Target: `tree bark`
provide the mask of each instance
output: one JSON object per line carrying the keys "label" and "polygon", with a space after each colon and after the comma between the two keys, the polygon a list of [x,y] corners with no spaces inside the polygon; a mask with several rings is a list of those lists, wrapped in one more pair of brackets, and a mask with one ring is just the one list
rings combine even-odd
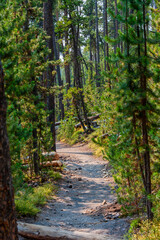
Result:
{"label": "tree bark", "polygon": [[[78,88],[76,89],[80,89],[79,94],[79,96],[75,96],[74,100],[74,104],[76,109],[77,115],[81,123],[84,130],[85,132],[86,130],[81,117],[80,115],[79,104],[81,104],[84,116],[85,122],[87,125],[89,131],[91,131],[91,126],[90,121],[89,121],[87,116],[87,112],[84,100],[83,91],[82,81],[81,74],[81,69],[79,59],[78,38],[79,40],[79,24],[77,27],[72,24],[71,25],[72,34],[73,42],[73,55],[74,73],[74,86]],[[71,12],[70,14],[70,18],[72,21]],[[78,100],[80,101],[78,104]]]}
{"label": "tree bark", "polygon": [[[150,157],[149,145],[148,134],[148,126],[147,111],[145,110],[147,105],[147,74],[146,76],[147,69],[146,62],[143,68],[144,68],[142,72],[141,78],[141,82],[140,82],[143,95],[142,99],[142,103],[143,109],[141,113],[142,128],[143,144],[145,150],[143,155],[145,168],[145,172],[146,190],[146,199],[147,213],[148,219],[152,220],[153,218],[152,208],[152,204],[151,200],[148,199],[148,196],[151,195],[152,192],[151,187],[151,176]],[[144,55],[147,59],[147,41],[146,22],[146,16],[145,1],[143,0],[143,24],[144,44]]]}
{"label": "tree bark", "polygon": [[[59,103],[60,115],[60,119],[64,119],[64,109],[63,98],[63,94],[62,91],[59,95]],[[53,23],[53,41],[54,53],[56,62],[58,59],[59,61],[59,53],[57,49],[56,39],[54,25]],[[61,76],[60,66],[58,64],[57,67],[57,72],[58,84],[61,88],[63,86],[63,82]]]}
{"label": "tree bark", "polygon": [[[67,62],[67,64],[65,64],[65,75],[67,86],[67,91],[68,91],[71,85],[70,72],[70,66]],[[65,31],[65,48],[68,48],[68,31]],[[67,19],[68,12],[66,7],[64,11],[64,15]],[[65,56],[69,54],[69,53],[68,49],[65,54]]]}
{"label": "tree bark", "polygon": [[4,82],[4,76],[2,66],[0,60],[0,239],[5,240],[16,240],[18,239],[17,228],[16,218],[15,214],[14,195],[11,176],[11,162],[9,150],[9,143],[7,134],[6,121],[6,117],[7,105],[5,97]]}
{"label": "tree bark", "polygon": [[[117,18],[115,18],[115,39],[119,38],[118,37],[118,22]],[[115,16],[117,16],[118,12],[117,7],[117,0],[115,0]],[[118,46],[117,43],[114,47],[114,51],[116,54],[116,50]]]}
{"label": "tree bark", "polygon": [[[104,37],[107,36],[108,38],[108,16],[107,12],[108,8],[108,0],[103,0],[104,14]],[[109,59],[108,61],[109,57],[109,44],[105,42],[104,45],[104,66],[106,72],[106,69],[109,73],[110,72]],[[109,78],[109,89],[111,89],[111,81]],[[105,58],[105,57],[107,57],[107,62]]]}
{"label": "tree bark", "polygon": [[93,24],[92,16],[93,12],[93,0],[91,0],[90,8],[90,12],[89,14],[90,18],[89,23],[89,33],[90,39],[89,44],[90,48],[89,46],[90,58],[90,74],[89,78],[91,84],[92,83],[93,75],[93,56],[92,52],[93,44],[93,36],[92,32]]}
{"label": "tree bark", "polygon": [[100,58],[99,43],[99,33],[98,18],[98,11],[97,0],[95,0],[95,9],[96,21],[95,26],[96,24],[96,86],[99,87],[100,87]]}
{"label": "tree bark", "polygon": [[[33,148],[34,150],[33,155],[33,159],[34,171],[37,176],[39,173],[39,161],[38,146],[38,141],[37,128],[36,124],[37,126],[38,117],[36,111],[33,116],[33,130],[32,134],[33,138]],[[36,82],[34,78],[33,80],[35,84],[34,89],[33,87],[34,103],[35,107],[36,107],[38,103],[37,98],[38,95],[36,83]]]}
{"label": "tree bark", "polygon": [[26,237],[30,239],[47,240],[89,240],[113,240],[113,237],[101,236],[99,234],[95,234],[77,231],[73,231],[65,230],[53,226],[51,227],[38,225],[25,223],[18,223],[19,234],[24,237],[26,238]]}
{"label": "tree bark", "polygon": [[[46,34],[50,37],[47,42],[47,45],[51,52],[48,57],[48,58],[51,62],[54,58],[53,39],[53,19],[52,12],[53,4],[53,0],[49,0],[43,4],[44,16],[44,30],[48,33]],[[51,125],[51,129],[53,141],[53,145],[52,150],[56,151],[56,143],[55,134],[56,136],[55,129],[55,98],[54,93],[50,94],[47,100],[47,102],[48,110],[50,111],[49,118],[49,122]],[[45,75],[47,79],[47,86],[48,90],[55,85],[55,75],[54,77],[52,73],[54,69],[54,68],[52,64],[50,64],[47,70]]]}

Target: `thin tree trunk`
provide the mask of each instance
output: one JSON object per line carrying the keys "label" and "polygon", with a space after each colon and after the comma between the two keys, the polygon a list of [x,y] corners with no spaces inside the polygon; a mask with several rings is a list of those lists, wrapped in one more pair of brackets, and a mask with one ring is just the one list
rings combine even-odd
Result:
{"label": "thin tree trunk", "polygon": [[[108,16],[107,12],[108,8],[108,0],[103,0],[104,10],[104,37],[107,36],[108,38]],[[104,57],[107,57],[107,62],[105,58],[104,60],[105,64],[104,62],[105,70],[108,70],[106,71],[110,72],[109,59],[108,61],[109,57],[109,44],[105,42],[104,45]],[[109,87],[111,90],[111,82],[109,78]]]}
{"label": "thin tree trunk", "polygon": [[[114,21],[115,29],[115,39],[119,38],[118,37],[118,21],[115,17]],[[117,16],[118,13],[117,8],[117,0],[113,1],[115,2],[115,15]],[[116,54],[116,50],[118,45],[116,43],[114,47],[114,51]]]}
{"label": "thin tree trunk", "polygon": [[99,43],[99,33],[98,18],[98,11],[97,0],[95,0],[95,7],[96,21],[96,25],[95,23],[96,27],[96,86],[99,87],[100,87],[100,58]]}
{"label": "thin tree trunk", "polygon": [[137,131],[136,122],[136,116],[134,111],[133,116],[133,125],[134,133],[135,137],[134,137],[135,139],[135,143],[137,156],[138,160],[138,164],[140,171],[144,187],[146,187],[146,182],[145,178],[144,171],[141,159],[140,151],[139,150],[139,146],[138,139],[136,135],[136,129]]}
{"label": "thin tree trunk", "polygon": [[[67,62],[67,64],[65,64],[65,75],[67,86],[67,91],[68,91],[71,85],[70,69],[70,66]],[[68,31],[65,31],[65,48],[68,48]],[[67,18],[68,13],[66,8],[64,11],[64,16]],[[69,54],[69,53],[68,49],[65,54],[65,56]]]}
{"label": "thin tree trunk", "polygon": [[[75,86],[79,89],[81,89],[79,93],[79,97],[83,111],[84,115],[85,122],[87,125],[89,131],[91,131],[91,126],[87,116],[87,112],[84,101],[82,83],[81,75],[81,71],[79,59],[78,41],[79,37],[79,26],[77,26],[77,30],[73,23],[71,26],[73,42],[73,55],[74,73],[74,82]],[[77,110],[78,117],[80,122],[82,122],[82,119],[80,117],[80,113],[79,115]],[[78,103],[76,99],[75,101],[77,109],[78,107]],[[70,15],[70,19],[72,20],[71,13]]]}
{"label": "thin tree trunk", "polygon": [[[60,115],[60,119],[64,119],[64,109],[63,98],[63,94],[62,91],[59,95],[59,103]],[[54,50],[55,60],[59,60],[59,52],[56,45],[56,39],[54,25],[53,23],[53,44]],[[58,64],[57,66],[57,74],[58,80],[58,84],[61,88],[63,86],[63,82],[61,76],[60,66]]]}
{"label": "thin tree trunk", "polygon": [[[148,199],[148,196],[151,195],[152,192],[151,187],[151,178],[150,159],[149,145],[148,136],[148,126],[147,128],[148,122],[146,109],[147,101],[147,97],[146,93],[147,89],[147,75],[146,77],[147,66],[145,65],[142,73],[141,80],[141,88],[143,92],[142,104],[143,108],[142,113],[141,111],[142,121],[142,130],[143,140],[143,144],[145,151],[143,155],[145,167],[145,171],[146,189],[146,193],[147,197],[146,199],[147,213],[148,219],[152,220],[153,218],[152,208],[152,204],[151,200]],[[146,16],[145,1],[143,0],[143,27],[144,33],[143,31],[144,37],[144,54],[146,58],[147,56],[147,44],[146,25]]]}
{"label": "thin tree trunk", "polygon": [[[39,161],[38,146],[38,139],[37,128],[35,125],[34,127],[35,123],[37,123],[38,119],[36,112],[33,116],[33,133],[32,131],[33,139],[33,148],[34,150],[33,155],[33,159],[34,171],[37,176],[39,173]],[[37,88],[36,83],[34,78],[35,85],[33,90],[34,100],[34,105],[36,106],[38,103],[37,99],[38,91],[37,93]]]}
{"label": "thin tree trunk", "polygon": [[[35,112],[33,115],[33,120],[32,118],[34,128],[33,129],[32,135],[33,137],[33,150],[34,148],[33,159],[34,171],[37,176],[39,172],[38,160],[39,158],[38,151],[38,141],[37,130],[35,126],[34,126],[37,121],[38,117],[37,119],[37,115]],[[28,5],[28,0],[25,0],[26,20],[25,18],[24,28],[24,32],[26,32],[29,28],[29,18],[28,7],[27,9]],[[35,84],[33,89],[34,105],[36,106],[38,103],[36,99],[38,94],[37,92],[37,88],[34,76],[32,79],[32,80]],[[28,55],[31,55],[31,53],[29,49]]]}
{"label": "thin tree trunk", "polygon": [[4,75],[1,63],[1,60],[0,63],[0,239],[5,240],[18,240],[17,225],[15,213],[14,194],[12,183],[11,174],[11,162],[9,150],[9,143],[7,134],[6,121],[6,117],[7,105],[5,97],[4,82]]}
{"label": "thin tree trunk", "polygon": [[92,32],[93,24],[92,16],[93,12],[93,0],[91,2],[90,11],[90,15],[89,13],[90,17],[89,26],[90,30],[89,28],[90,34],[89,32],[90,38],[89,46],[90,56],[90,75],[89,80],[90,78],[90,83],[92,83],[93,75],[93,62],[92,64],[93,58],[92,49],[93,45],[92,47],[93,43],[93,36]]}
{"label": "thin tree trunk", "polygon": [[[47,45],[51,52],[48,57],[48,58],[51,62],[54,58],[53,39],[53,21],[52,12],[53,4],[53,0],[49,0],[43,4],[44,14],[44,30],[48,33],[46,34],[50,37],[47,42]],[[53,93],[49,95],[47,103],[48,109],[50,111],[49,118],[49,122],[51,125],[51,129],[53,141],[53,145],[52,149],[55,151],[56,151],[55,126],[55,98],[54,93]],[[50,64],[47,70],[45,76],[46,74],[47,86],[48,90],[55,85],[55,78],[52,73],[54,69],[53,65],[51,64]]]}
{"label": "thin tree trunk", "polygon": [[[107,12],[106,9],[107,9],[106,4],[106,0],[103,0],[103,34],[105,38],[106,34],[106,16]],[[104,68],[105,72],[107,68],[106,61],[106,43],[104,39]]]}
{"label": "thin tree trunk", "polygon": [[[120,46],[121,44],[121,53],[123,53],[124,49],[124,45],[122,40]],[[122,34],[123,32],[124,27],[123,29],[123,23],[121,23],[121,30]],[[121,16],[123,12],[122,10],[121,14]]]}
{"label": "thin tree trunk", "polygon": [[38,145],[37,138],[38,138],[37,134],[37,130],[35,127],[33,130],[33,148],[34,150],[33,157],[34,171],[37,176],[39,172],[39,168],[38,164],[39,160],[38,151]]}

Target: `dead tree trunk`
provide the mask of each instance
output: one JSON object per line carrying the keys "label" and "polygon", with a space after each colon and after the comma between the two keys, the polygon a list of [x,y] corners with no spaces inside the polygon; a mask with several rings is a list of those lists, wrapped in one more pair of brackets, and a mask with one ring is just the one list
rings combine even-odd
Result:
{"label": "dead tree trunk", "polygon": [[89,233],[77,231],[71,231],[62,229],[55,227],[52,226],[52,227],[37,225],[33,224],[23,223],[19,222],[18,224],[19,234],[20,235],[24,237],[29,239],[42,240],[85,240],[113,240],[113,239],[110,235],[110,237],[105,236],[101,236],[98,234]]}

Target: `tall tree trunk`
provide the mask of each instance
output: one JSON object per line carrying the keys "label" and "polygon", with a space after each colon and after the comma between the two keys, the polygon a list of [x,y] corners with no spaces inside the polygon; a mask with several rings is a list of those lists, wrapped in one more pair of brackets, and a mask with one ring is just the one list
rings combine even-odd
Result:
{"label": "tall tree trunk", "polygon": [[6,113],[7,105],[5,97],[4,82],[4,76],[2,66],[0,60],[0,239],[5,240],[18,240],[17,226],[15,213],[14,196],[11,175],[11,162],[9,150],[9,145],[7,133],[6,122]]}
{"label": "tall tree trunk", "polygon": [[[48,59],[52,61],[54,58],[53,39],[53,19],[52,12],[53,4],[53,0],[49,0],[43,4],[44,14],[44,30],[48,33],[46,34],[50,37],[47,42],[47,45],[51,52],[48,57]],[[51,125],[51,129],[53,140],[53,145],[52,149],[55,151],[56,151],[56,147],[55,126],[55,97],[53,93],[49,95],[47,103],[48,107],[48,109],[50,112],[49,117],[49,121]],[[54,77],[52,73],[54,69],[54,68],[52,64],[50,64],[47,70],[45,75],[47,79],[47,88],[49,89],[55,85],[55,75]]]}
{"label": "tall tree trunk", "polygon": [[[38,143],[37,130],[35,126],[34,126],[37,121],[37,116],[36,111],[33,115],[33,120],[32,118],[34,128],[33,129],[32,135],[33,137],[33,150],[34,148],[33,159],[34,171],[37,176],[39,172],[38,158],[39,159],[38,149],[37,145],[38,147]],[[29,19],[28,4],[28,0],[25,0],[25,5],[26,17],[24,25],[24,32],[28,31],[29,27]],[[36,106],[38,103],[36,99],[37,99],[37,94],[38,96],[36,82],[35,83],[35,79],[33,76],[32,80],[35,84],[33,89],[34,105]],[[29,57],[30,55],[31,57],[31,54],[30,49],[28,52]],[[29,49],[29,45],[28,48]]]}
{"label": "tall tree trunk", "polygon": [[[147,105],[147,74],[146,76],[147,69],[146,62],[145,65],[144,65],[140,81],[141,87],[143,93],[142,102],[143,109],[141,113],[142,118],[141,119],[142,123],[142,127],[143,145],[145,150],[143,155],[145,168],[145,172],[146,188],[146,195],[147,195],[146,199],[147,213],[148,219],[152,220],[153,218],[152,207],[152,203],[150,199],[148,199],[148,196],[151,195],[152,192],[151,187],[151,178],[150,159],[149,143],[148,136],[148,126],[147,111],[145,110]],[[143,25],[144,45],[144,55],[147,59],[147,41],[146,22],[146,16],[145,1],[143,0]]]}
{"label": "tall tree trunk", "polygon": [[89,30],[90,40],[89,44],[90,60],[90,74],[89,79],[91,84],[92,83],[93,75],[93,61],[92,63],[93,59],[92,49],[93,47],[93,33],[92,35],[93,23],[92,17],[93,11],[93,0],[91,0],[90,10],[89,17],[90,15],[89,26]]}
{"label": "tall tree trunk", "polygon": [[[63,94],[62,91],[59,95],[59,103],[60,115],[60,119],[64,119],[64,109],[63,98]],[[56,45],[57,45],[56,43],[56,39],[54,25],[53,23],[53,44],[54,50],[55,60],[59,60],[59,52]],[[57,74],[58,80],[58,84],[61,88],[63,86],[63,82],[61,76],[60,66],[58,64],[57,66]]]}
{"label": "tall tree trunk", "polygon": [[[67,62],[67,64],[65,64],[65,75],[67,87],[67,89],[68,91],[71,85],[70,70],[70,66]],[[68,48],[68,31],[65,31],[65,48]],[[66,7],[64,11],[64,15],[67,19],[68,12]],[[65,54],[65,56],[69,54],[69,53],[68,49]]]}
{"label": "tall tree trunk", "polygon": [[[116,18],[114,19],[115,31],[115,39],[119,38],[118,37],[118,19]],[[115,0],[115,13],[116,17],[118,13],[117,6],[117,0]],[[119,44],[115,44],[114,49],[115,54],[116,52],[117,47],[121,47],[120,46]]]}
{"label": "tall tree trunk", "polygon": [[[38,119],[37,113],[36,112],[33,116],[33,130],[32,134],[33,138],[33,150],[34,148],[33,159],[34,171],[37,176],[39,173],[39,161],[38,146],[38,140],[37,127],[35,123],[37,123]],[[34,100],[34,104],[36,107],[38,103],[37,99],[38,91],[37,93],[37,88],[36,83],[34,78],[35,85],[33,89]]]}
{"label": "tall tree trunk", "polygon": [[[107,16],[107,0],[103,0],[103,24],[104,22],[103,27],[103,34],[105,38],[106,34],[108,36],[106,33],[106,26],[108,26],[108,22],[107,19],[108,21]],[[104,68],[106,72],[107,67],[106,60],[106,47],[107,43],[104,41]],[[108,28],[107,29],[108,31]]]}
{"label": "tall tree trunk", "polygon": [[[118,19],[114,18],[114,39],[118,38],[117,37],[117,20]],[[115,4],[115,16],[117,13],[117,0],[114,0]],[[114,46],[114,53],[116,53],[117,45],[116,43]]]}
{"label": "tall tree trunk", "polygon": [[[103,0],[104,14],[104,37],[107,36],[108,38],[108,16],[107,12],[108,8],[108,0]],[[109,44],[105,42],[104,45],[104,61],[105,71],[108,70],[106,71],[110,72],[109,59],[108,61],[109,57]],[[111,82],[109,78],[109,87],[111,90]],[[105,57],[107,57],[107,62],[105,58]]]}
{"label": "tall tree trunk", "polygon": [[[124,49],[124,46],[123,41],[122,39],[120,45],[121,49],[121,53],[123,53]],[[123,26],[125,25],[122,23],[121,23],[120,27],[121,29],[122,34],[124,30],[124,28]],[[121,15],[123,15],[123,11],[121,11]]]}
{"label": "tall tree trunk", "polygon": [[38,161],[39,163],[38,149],[38,145],[37,138],[38,140],[37,131],[36,127],[34,127],[32,135],[33,135],[33,148],[34,150],[33,157],[34,171],[37,176],[39,172],[39,168]]}
{"label": "tall tree trunk", "polygon": [[[91,125],[89,120],[87,116],[87,112],[86,107],[84,101],[82,84],[81,73],[81,69],[79,59],[79,50],[78,46],[79,46],[78,42],[79,36],[79,26],[78,24],[77,29],[75,28],[77,27],[72,24],[71,26],[73,42],[73,55],[74,73],[74,85],[79,89],[80,89],[79,93],[79,97],[81,104],[84,116],[85,122],[87,125],[89,131],[91,131]],[[75,98],[75,102],[77,105],[77,110],[79,104]],[[71,13],[70,15],[70,19],[72,20]],[[80,117],[80,114],[78,114],[77,113],[78,117]],[[83,127],[84,129],[84,131],[86,131],[85,127]],[[83,120],[79,119],[80,122],[83,122],[81,121]],[[78,113],[78,111],[76,112]]]}
{"label": "tall tree trunk", "polygon": [[95,7],[96,21],[96,25],[95,23],[96,27],[96,86],[99,87],[100,87],[100,58],[99,43],[99,33],[98,18],[98,11],[97,0],[95,0]]}

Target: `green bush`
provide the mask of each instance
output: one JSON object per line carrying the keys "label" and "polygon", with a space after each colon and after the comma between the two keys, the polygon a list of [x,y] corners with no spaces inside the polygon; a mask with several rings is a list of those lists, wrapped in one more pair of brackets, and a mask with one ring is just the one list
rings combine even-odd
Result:
{"label": "green bush", "polygon": [[27,216],[33,216],[37,214],[41,210],[37,207],[45,205],[47,201],[47,199],[51,198],[51,197],[55,192],[56,189],[55,188],[52,184],[45,184],[45,185],[37,187],[38,188],[30,188],[22,189],[17,192],[15,196],[15,200],[16,210],[18,214],[18,215]]}
{"label": "green bush", "polygon": [[[148,220],[142,221],[140,224],[139,218],[138,220],[134,220],[134,221],[131,225],[128,236],[126,236],[127,239],[132,240],[159,240],[160,238],[160,222],[156,219],[155,218],[153,222],[149,222]],[[138,226],[138,230],[137,228]]]}
{"label": "green bush", "polygon": [[69,140],[72,136],[74,132],[75,121],[74,120],[72,117],[72,116],[67,119],[68,120],[61,121],[61,125],[60,125],[57,138],[59,139],[57,140]]}
{"label": "green bush", "polygon": [[58,140],[62,140],[63,142],[63,140],[70,144],[71,144],[71,145],[83,140],[83,132],[84,134],[83,130],[79,130],[77,132],[75,129],[75,125],[76,123],[72,116],[67,119],[68,120],[61,121],[61,125],[60,125],[57,138]]}
{"label": "green bush", "polygon": [[54,170],[49,170],[47,173],[49,177],[55,179],[53,180],[57,180],[61,179],[61,174],[58,172],[52,171]]}
{"label": "green bush", "polygon": [[13,183],[15,190],[17,190],[21,188],[23,186],[24,182],[24,177],[23,168],[24,168],[21,161],[14,161],[12,164],[11,169],[12,171]]}

